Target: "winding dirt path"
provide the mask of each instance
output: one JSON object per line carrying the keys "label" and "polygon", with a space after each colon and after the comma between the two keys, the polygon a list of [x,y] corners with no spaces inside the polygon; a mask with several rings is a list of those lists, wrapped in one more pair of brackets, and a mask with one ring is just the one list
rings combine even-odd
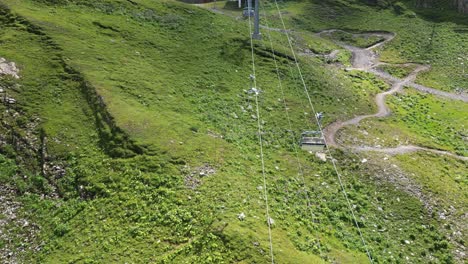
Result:
{"label": "winding dirt path", "polygon": [[[373,151],[380,152],[392,155],[409,153],[417,151],[427,151],[437,154],[449,156],[463,160],[468,161],[468,157],[459,156],[450,152],[410,145],[403,145],[392,148],[380,148],[367,146],[363,147],[358,147],[342,146],[336,142],[336,135],[339,130],[350,125],[358,125],[363,119],[389,116],[391,112],[386,103],[386,97],[394,94],[400,91],[406,86],[413,87],[419,91],[432,94],[454,100],[460,100],[468,103],[468,94],[455,94],[441,91],[413,83],[419,73],[430,69],[430,66],[413,64],[418,66],[408,76],[402,79],[396,77],[375,67],[384,64],[379,61],[378,55],[372,49],[379,47],[392,40],[397,34],[385,32],[372,32],[367,33],[352,34],[355,36],[377,36],[383,38],[384,40],[367,48],[360,48],[339,42],[335,42],[352,53],[352,69],[364,71],[372,73],[391,83],[392,85],[391,89],[385,92],[380,93],[375,96],[375,102],[378,108],[377,113],[373,114],[357,116],[349,120],[343,121],[337,121],[325,127],[323,132],[326,141],[329,146],[347,148],[356,151]],[[338,31],[345,32],[341,30],[327,30],[318,33],[315,35],[322,37],[322,35]]]}

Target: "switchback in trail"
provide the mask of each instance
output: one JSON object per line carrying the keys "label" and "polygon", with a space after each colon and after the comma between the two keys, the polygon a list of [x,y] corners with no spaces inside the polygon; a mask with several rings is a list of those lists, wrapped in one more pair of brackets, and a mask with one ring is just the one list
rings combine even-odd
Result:
{"label": "switchback in trail", "polygon": [[[416,68],[406,77],[401,79],[379,69],[378,66],[384,65],[389,63],[380,62],[377,53],[372,50],[384,45],[395,38],[396,34],[384,31],[371,31],[373,32],[355,33],[351,33],[353,36],[366,37],[376,36],[384,39],[365,48],[361,48],[337,41],[334,42],[352,53],[352,57],[351,61],[352,67],[348,70],[359,70],[371,73],[383,79],[392,84],[392,88],[385,92],[380,93],[375,96],[375,101],[378,107],[378,112],[373,114],[357,116],[349,120],[343,121],[336,121],[324,128],[323,134],[328,145],[333,147],[350,149],[356,151],[372,151],[384,153],[391,155],[404,154],[419,151],[426,151],[437,154],[450,156],[461,160],[468,161],[468,157],[460,156],[450,152],[413,145],[402,145],[391,148],[384,148],[368,146],[355,147],[339,145],[336,141],[336,135],[339,130],[350,125],[357,125],[363,120],[368,118],[383,117],[389,116],[391,113],[385,102],[387,96],[392,95],[400,91],[406,86],[411,87],[421,92],[427,93],[453,100],[459,100],[464,102],[468,102],[468,94],[464,93],[451,93],[413,83],[419,73],[430,69],[430,65],[423,65],[412,63],[398,64],[403,66],[416,65]],[[295,32],[292,30],[288,30],[261,25],[261,28],[271,31],[286,33]],[[350,33],[343,30],[337,29],[328,29],[315,34],[320,37],[326,34],[330,34],[334,32],[339,32]],[[332,54],[338,52],[333,50]],[[212,10],[214,12],[223,13]],[[240,20],[240,17],[235,18]]]}
{"label": "switchback in trail", "polygon": [[[377,68],[377,67],[385,63],[380,62],[378,56],[372,49],[379,47],[392,40],[397,35],[387,32],[369,32],[363,33],[352,34],[353,36],[362,37],[377,36],[384,40],[366,48],[361,48],[353,46],[337,41],[334,42],[352,53],[352,70],[359,70],[372,73],[392,84],[391,89],[385,92],[380,93],[375,96],[375,101],[379,110],[374,114],[356,116],[350,120],[342,121],[337,121],[327,126],[324,130],[324,136],[328,145],[334,147],[351,149],[355,151],[373,151],[380,152],[392,155],[408,153],[418,151],[428,151],[437,154],[446,155],[463,160],[468,161],[468,157],[458,155],[445,151],[411,145],[403,145],[392,148],[383,148],[367,146],[363,147],[344,146],[336,143],[336,135],[339,130],[350,125],[357,125],[363,120],[369,118],[377,118],[389,116],[391,113],[385,102],[387,96],[392,95],[400,91],[406,86],[412,87],[419,91],[432,94],[454,100],[460,100],[464,102],[468,102],[468,95],[463,93],[457,94],[445,92],[413,83],[419,73],[430,69],[429,65],[412,64],[417,66],[407,77],[401,79],[394,76]],[[342,32],[346,31],[332,29],[316,33],[321,37],[324,35],[339,31]]]}

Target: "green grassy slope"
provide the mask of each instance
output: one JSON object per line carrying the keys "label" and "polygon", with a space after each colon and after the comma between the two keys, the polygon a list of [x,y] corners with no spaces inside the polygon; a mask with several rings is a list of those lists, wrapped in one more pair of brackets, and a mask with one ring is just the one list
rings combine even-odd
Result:
{"label": "green grassy slope", "polygon": [[[298,27],[314,32],[330,28],[339,28],[351,31],[385,30],[397,33],[396,38],[379,50],[381,60],[393,63],[417,62],[431,65],[432,69],[428,72],[419,75],[417,81],[428,86],[453,92],[466,91],[468,84],[462,63],[466,64],[466,29],[467,21],[466,16],[461,16],[450,10],[434,9],[420,10],[414,9],[410,1],[402,1],[386,8],[365,5],[360,1],[292,1],[280,6],[288,12],[283,12],[290,27]],[[412,144],[445,150],[466,156],[466,144],[467,109],[465,103],[442,99],[434,96],[424,95],[410,89],[405,89],[404,93],[388,99],[393,115],[389,118],[364,120],[358,127],[347,127],[340,132],[341,138],[351,145],[390,146]],[[414,154],[400,155],[393,159],[387,156],[373,153],[365,156],[369,159],[375,160],[387,169],[393,167],[402,169],[407,181],[415,183],[416,188],[411,187],[412,192],[418,193],[418,188],[424,196],[431,197],[426,200],[434,209],[433,215],[445,233],[452,237],[453,242],[463,244],[464,237],[459,235],[466,232],[466,226],[457,213],[448,213],[449,217],[438,217],[446,212],[466,212],[462,196],[457,192],[464,192],[466,185],[464,181],[467,167],[466,163],[455,159],[423,154]],[[409,68],[391,66],[383,69],[397,76],[407,76]],[[276,10],[271,6],[270,15],[278,20]],[[389,177],[390,181],[398,182],[398,176]],[[385,175],[385,171],[377,174]]]}
{"label": "green grassy slope", "polygon": [[[432,70],[419,76],[417,81],[424,85],[443,90],[451,91],[462,89],[466,90],[468,86],[468,78],[463,73],[463,62],[466,68],[467,63],[466,50],[468,50],[467,20],[465,16],[458,14],[453,10],[447,9],[443,10],[439,9],[419,10],[415,14],[411,1],[401,1],[387,8],[381,8],[363,4],[364,1],[357,0],[321,1],[309,0],[311,1],[289,1],[280,7],[288,11],[284,16],[287,20],[289,27],[299,28],[316,32],[324,29],[337,28],[360,31],[384,30],[397,33],[396,38],[390,43],[384,46],[381,52],[382,60],[393,63],[416,62],[424,64],[431,64]],[[275,8],[271,7],[270,13],[276,20],[279,26],[278,16]]]}
{"label": "green grassy slope", "polygon": [[[2,148],[2,160],[17,161],[17,176],[0,177],[2,183],[15,186],[20,192],[26,215],[42,227],[38,240],[43,243],[39,252],[25,252],[22,256],[26,262],[55,263],[107,263],[111,262],[160,263],[261,263],[269,260],[268,232],[265,216],[256,122],[254,98],[244,91],[249,89],[250,53],[247,23],[173,1],[73,1],[48,4],[44,1],[4,1],[0,55],[19,64],[21,71],[21,90],[13,94],[19,100],[18,111],[26,118],[41,117],[40,125],[32,131],[45,138],[50,163],[64,166],[67,172],[62,178],[40,173],[40,158],[20,159],[25,150]],[[301,179],[292,147],[301,131],[312,127],[310,110],[305,107],[306,99],[297,82],[297,75],[289,76],[288,58],[281,58],[280,66],[295,138],[291,139],[270,53],[263,42],[256,42],[257,78],[263,92],[260,97],[261,115],[264,134],[267,185],[272,217],[275,221],[272,232],[274,253],[278,263],[366,262],[365,252],[339,187],[332,165],[300,151],[299,158],[304,170],[305,186]],[[430,258],[439,263],[452,260],[450,248],[436,221],[428,214],[421,201],[387,183],[377,182],[364,166],[357,165],[349,154],[336,152],[345,183],[373,258],[379,263],[408,261],[425,264]],[[325,68],[319,59],[301,60],[316,108],[327,113],[325,122],[366,112],[373,107],[369,96],[384,88],[378,80],[355,73],[347,74]],[[303,41],[320,42],[324,51],[337,47],[311,37]],[[313,219],[306,206],[304,187],[312,201]],[[19,134],[31,129],[12,119]],[[278,42],[274,47],[287,53],[287,47]],[[240,222],[236,215],[245,212],[246,219]],[[32,177],[18,177],[25,173]]]}
{"label": "green grassy slope", "polygon": [[468,122],[465,109],[466,107],[464,102],[454,101],[440,98],[430,95],[419,93],[413,89],[407,88],[404,92],[388,99],[388,103],[392,112],[392,116],[388,118],[364,120],[359,127],[350,127],[345,129],[341,134],[348,138],[352,137],[357,141],[365,143],[365,145],[379,145],[388,147],[409,144],[424,146],[435,149],[445,150],[463,156],[467,155],[465,135]]}

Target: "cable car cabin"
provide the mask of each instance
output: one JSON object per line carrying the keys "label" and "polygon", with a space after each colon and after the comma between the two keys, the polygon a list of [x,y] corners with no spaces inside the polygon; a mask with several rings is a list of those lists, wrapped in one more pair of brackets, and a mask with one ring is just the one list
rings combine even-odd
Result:
{"label": "cable car cabin", "polygon": [[326,145],[325,142],[323,135],[318,131],[306,131],[301,134],[301,140],[300,144],[302,149],[307,151],[314,152],[319,152],[324,150]]}

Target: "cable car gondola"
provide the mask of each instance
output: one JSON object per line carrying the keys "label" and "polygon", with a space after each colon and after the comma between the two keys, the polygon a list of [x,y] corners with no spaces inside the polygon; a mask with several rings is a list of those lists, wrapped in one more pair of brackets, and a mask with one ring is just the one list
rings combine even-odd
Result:
{"label": "cable car gondola", "polygon": [[319,131],[305,131],[301,134],[301,138],[300,145],[302,149],[311,152],[319,152],[324,150],[326,145],[325,140],[321,132]]}

